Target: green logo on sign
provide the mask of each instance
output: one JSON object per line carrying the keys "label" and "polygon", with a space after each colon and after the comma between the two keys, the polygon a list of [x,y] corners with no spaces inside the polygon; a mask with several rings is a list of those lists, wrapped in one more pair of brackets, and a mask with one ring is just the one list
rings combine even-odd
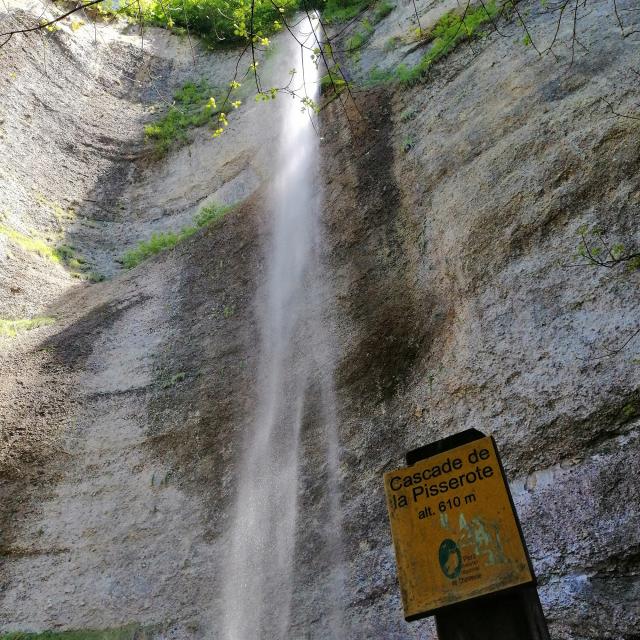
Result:
{"label": "green logo on sign", "polygon": [[457,544],[452,539],[444,539],[439,548],[439,562],[444,575],[450,579],[454,579],[458,577],[461,571],[462,565],[462,560],[461,553]]}

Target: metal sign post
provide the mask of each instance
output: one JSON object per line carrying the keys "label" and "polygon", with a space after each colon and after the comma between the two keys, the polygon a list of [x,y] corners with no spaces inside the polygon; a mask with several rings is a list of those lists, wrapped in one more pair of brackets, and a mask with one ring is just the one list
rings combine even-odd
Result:
{"label": "metal sign post", "polygon": [[500,459],[493,439],[476,430],[469,430],[408,453],[406,457],[408,466],[385,474],[384,482],[406,621],[435,615],[440,640],[549,640],[548,633],[535,586],[535,577]]}

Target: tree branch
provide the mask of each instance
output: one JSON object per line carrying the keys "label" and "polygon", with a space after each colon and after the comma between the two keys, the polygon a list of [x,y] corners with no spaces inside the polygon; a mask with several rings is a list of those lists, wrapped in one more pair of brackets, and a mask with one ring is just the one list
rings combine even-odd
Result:
{"label": "tree branch", "polygon": [[103,2],[105,0],[93,0],[89,2],[79,6],[50,21],[44,23],[40,23],[36,26],[28,28],[12,30],[0,34],[0,38],[6,38],[0,45],[0,49],[7,44],[15,34],[27,34],[44,29],[62,20],[72,14],[85,9],[89,7]]}

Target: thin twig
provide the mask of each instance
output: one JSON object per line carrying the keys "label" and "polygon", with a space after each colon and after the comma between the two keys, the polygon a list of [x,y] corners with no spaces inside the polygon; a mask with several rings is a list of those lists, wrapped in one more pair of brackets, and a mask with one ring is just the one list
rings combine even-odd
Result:
{"label": "thin twig", "polygon": [[605,353],[598,356],[591,356],[587,358],[577,357],[583,361],[588,361],[599,360],[615,356],[622,352],[640,333],[640,326],[618,347],[614,349],[609,349],[605,347]]}
{"label": "thin twig", "polygon": [[92,1],[77,7],[50,21],[38,24],[37,26],[9,31],[0,34],[0,38],[6,37],[6,40],[0,44],[0,48],[7,44],[12,37],[17,34],[26,34],[38,31],[46,28],[62,20],[72,14],[85,9],[88,7],[98,4],[105,0],[92,0]]}
{"label": "thin twig", "polygon": [[620,113],[621,112],[616,111],[613,105],[610,101],[603,97],[601,97],[600,100],[605,103],[613,115],[624,118],[634,120],[640,120],[640,116],[633,115]]}

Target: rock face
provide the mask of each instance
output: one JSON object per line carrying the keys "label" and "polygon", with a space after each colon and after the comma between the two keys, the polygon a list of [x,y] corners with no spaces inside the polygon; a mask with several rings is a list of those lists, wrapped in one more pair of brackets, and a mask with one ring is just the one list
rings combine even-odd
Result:
{"label": "rock face", "polygon": [[[323,302],[339,354],[336,381],[341,441],[346,633],[347,638],[435,638],[430,622],[404,624],[381,483],[381,473],[401,465],[405,451],[469,427],[495,434],[540,583],[539,590],[554,640],[637,640],[640,627],[640,465],[638,344],[639,270],[588,266],[577,254],[584,224],[590,246],[620,245],[637,252],[640,197],[637,75],[640,57],[635,34],[622,38],[611,5],[600,1],[579,15],[579,46],[570,51],[571,20],[561,23],[555,59],[521,44],[522,28],[507,20],[498,33],[459,47],[415,87],[376,86],[337,100],[321,113],[324,208],[323,262],[328,294]],[[148,157],[141,130],[153,104],[192,77],[225,84],[237,57],[233,51],[193,57],[188,43],[151,29],[140,60],[139,39],[123,27],[102,25],[98,42],[87,26],[75,32],[68,25],[45,39],[46,69],[39,48],[17,38],[0,51],[2,63],[0,225],[32,238],[63,238],[108,280],[93,285],[73,279],[65,266],[0,232],[0,318],[50,317],[56,322],[13,337],[0,336],[0,631],[142,626],[155,638],[219,638],[221,564],[229,548],[229,520],[239,443],[250,421],[258,340],[256,296],[264,272],[263,243],[269,229],[262,201],[272,173],[274,106],[245,105],[215,145],[204,131],[161,161]],[[323,478],[314,423],[307,425],[292,638],[330,638],[321,604],[332,559],[318,557]],[[179,229],[209,202],[240,203],[225,219],[127,273],[116,258],[154,231]],[[386,56],[384,42],[408,29],[413,4],[391,10],[357,60],[343,61],[354,77],[416,55],[414,44]],[[525,4],[534,36],[547,43],[554,37],[556,15]],[[423,29],[441,14],[434,3],[418,3]],[[617,3],[626,20],[638,19],[631,3]]]}

